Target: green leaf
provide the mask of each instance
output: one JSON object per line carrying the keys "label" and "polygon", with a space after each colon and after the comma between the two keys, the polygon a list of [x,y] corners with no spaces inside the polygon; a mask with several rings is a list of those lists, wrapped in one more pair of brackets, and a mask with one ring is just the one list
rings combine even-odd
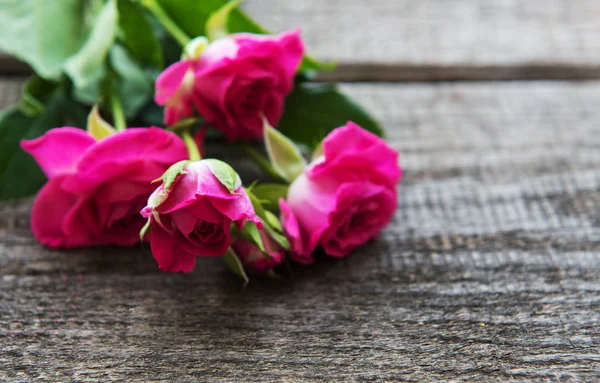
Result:
{"label": "green leaf", "polygon": [[264,229],[277,243],[287,250],[290,250],[290,245],[286,237],[282,234],[282,230],[280,222],[274,214],[264,208],[262,202],[254,193],[257,186],[250,189],[247,188],[246,191],[250,199],[256,214],[263,220]]}
{"label": "green leaf", "polygon": [[288,138],[280,132],[272,128],[264,118],[264,139],[267,152],[271,163],[275,169],[283,178],[291,183],[299,175],[303,172],[307,165],[306,162],[297,146]]}
{"label": "green leaf", "polygon": [[262,218],[264,215],[264,208],[260,199],[253,193],[254,189],[251,190],[247,188],[245,190],[249,197],[254,209],[256,214],[260,217]]}
{"label": "green leaf", "polygon": [[240,260],[235,253],[230,247],[226,253],[223,257],[223,259],[228,268],[235,274],[243,278],[245,282],[245,286],[249,283],[249,279]]}
{"label": "green leaf", "polygon": [[265,229],[268,233],[275,241],[276,242],[286,250],[290,250],[291,247],[289,242],[285,235],[284,235],[279,231],[275,230],[274,228],[269,225],[265,225]]}
{"label": "green leaf", "polygon": [[[33,131],[41,133],[42,128],[33,126],[35,119],[25,115],[16,107],[3,110],[0,116],[0,135],[2,138],[0,141],[0,200],[21,198],[35,193],[44,183],[45,177],[33,159],[19,148],[19,141],[29,134],[34,135]],[[20,179],[15,176],[18,170],[27,170],[22,172]]]}
{"label": "green leaf", "polygon": [[138,116],[140,120],[138,125],[134,126],[162,126],[164,119],[164,113],[163,108],[158,106],[157,104],[152,101],[145,104],[140,111]]}
{"label": "green leaf", "polygon": [[62,90],[56,90],[45,107],[46,112],[34,118],[26,116],[16,107],[10,108],[2,112],[0,116],[0,168],[0,200],[13,200],[33,195],[44,183],[45,177],[31,156],[20,149],[19,144],[21,139],[32,139],[40,136],[50,129],[67,125],[78,126],[74,122],[81,122],[82,117],[85,117],[85,110],[79,105],[70,100]]}
{"label": "green leaf", "polygon": [[236,171],[229,165],[221,160],[213,159],[206,159],[202,160],[209,168],[215,177],[233,194],[238,188],[242,186],[242,183],[240,178]]}
{"label": "green leaf", "polygon": [[272,210],[279,210],[279,201],[282,197],[284,199],[286,198],[289,187],[288,185],[272,183],[261,183],[252,187],[252,192],[256,197],[262,201],[262,205],[266,208]]}
{"label": "green leaf", "polygon": [[186,174],[184,168],[188,166],[191,161],[187,160],[183,160],[174,164],[168,168],[161,178],[164,184],[164,190],[167,191],[173,184],[179,175]]}
{"label": "green leaf", "polygon": [[260,232],[257,226],[254,222],[247,222],[244,226],[240,232],[241,236],[251,242],[256,246],[262,251],[265,251],[264,245],[261,237]]}
{"label": "green leaf", "polygon": [[162,49],[154,32],[153,28],[142,7],[131,0],[118,0],[119,26],[119,39],[129,51],[132,57],[138,62],[146,66],[153,68],[162,69],[164,65]]}
{"label": "green leaf", "polygon": [[[193,37],[206,35],[206,23],[211,15],[225,5],[228,1],[220,0],[158,0],[159,4],[163,9],[188,36]],[[269,33],[239,9],[233,9],[229,15],[227,27],[230,33],[240,32],[261,33]]]}
{"label": "green leaf", "polygon": [[270,226],[276,230],[280,232],[284,231],[283,230],[281,224],[279,220],[271,211],[267,210],[265,210],[265,220],[268,224]]}
{"label": "green leaf", "polygon": [[301,143],[313,148],[317,147],[325,136],[336,128],[344,125],[351,120],[363,128],[374,133],[379,136],[383,136],[383,131],[379,124],[361,107],[341,92],[333,85],[327,84],[315,85],[303,83],[298,84],[286,100],[285,111],[284,115],[278,126],[279,131],[297,143]]}
{"label": "green leaf", "polygon": [[88,86],[103,76],[105,72],[106,58],[110,49],[114,42],[117,30],[118,18],[118,13],[116,4],[116,0],[108,0],[96,19],[90,34],[81,49],[73,56],[69,58],[65,65],[65,71],[73,81],[76,87],[84,87]]}
{"label": "green leaf", "polygon": [[148,218],[147,221],[143,227],[140,231],[139,236],[141,241],[143,242],[144,238],[151,226],[151,218]]}
{"label": "green leaf", "polygon": [[29,64],[41,77],[49,79],[59,79],[65,61],[79,49],[84,31],[84,3],[80,0],[3,0],[1,4],[0,21],[0,49],[5,52],[14,55]]}
{"label": "green leaf", "polygon": [[97,78],[92,82],[82,87],[73,89],[73,95],[76,100],[87,105],[94,105],[101,99],[108,100],[110,95],[106,92],[111,86],[116,88],[116,92],[121,103],[126,117],[131,118],[137,115],[143,107],[147,105],[151,99],[153,92],[153,79],[147,75],[137,62],[132,59],[126,49],[119,45],[114,45],[111,50],[109,56],[109,62],[112,70]]}
{"label": "green leaf", "polygon": [[125,49],[118,45],[112,47],[110,54],[110,63],[114,73],[112,81],[116,83],[117,93],[122,104],[126,116],[130,118],[136,115],[145,104],[149,101],[153,94],[153,81],[134,60],[130,57]]}
{"label": "green leaf", "polygon": [[21,111],[28,116],[35,117],[45,112],[46,109],[44,104],[48,101],[48,99],[57,87],[56,83],[42,79],[41,77],[34,75],[29,78],[23,86],[22,95],[18,105]]}
{"label": "green leaf", "polygon": [[98,140],[105,138],[115,133],[114,127],[105,121],[99,114],[97,105],[93,107],[93,108],[88,117],[87,125],[87,129],[88,133]]}
{"label": "green leaf", "polygon": [[226,37],[228,34],[228,25],[229,17],[232,11],[238,7],[242,0],[232,0],[224,5],[216,11],[211,14],[206,23],[205,30],[206,28],[206,36],[211,40],[216,40],[220,38]]}

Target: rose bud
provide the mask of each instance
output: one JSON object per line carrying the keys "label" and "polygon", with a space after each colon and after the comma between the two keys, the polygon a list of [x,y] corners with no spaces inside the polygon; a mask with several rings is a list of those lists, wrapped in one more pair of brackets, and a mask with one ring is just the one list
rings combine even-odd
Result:
{"label": "rose bud", "polygon": [[263,131],[262,114],[273,125],[278,123],[283,113],[285,96],[293,90],[293,80],[305,52],[298,30],[273,36],[244,33],[233,34],[213,42],[202,52],[195,70],[195,89],[193,93],[195,105],[206,121],[216,126],[229,140],[242,139],[261,139]]}
{"label": "rose bud", "polygon": [[343,257],[372,238],[389,223],[397,207],[397,185],[400,180],[402,172],[398,164],[398,153],[380,138],[349,121],[346,126],[335,129],[322,142],[323,154],[312,162],[292,183],[287,194],[287,200],[280,200],[283,227],[292,247],[292,259],[302,263],[311,263],[313,259],[311,255],[318,245],[327,254],[334,257]]}
{"label": "rose bud", "polygon": [[285,250],[264,230],[260,230],[260,236],[265,250],[264,252],[249,240],[242,237],[237,238],[233,243],[232,247],[235,253],[238,257],[245,268],[254,273],[264,273],[272,269],[283,262],[285,258]]}
{"label": "rose bud", "polygon": [[207,159],[193,162],[183,161],[172,166],[163,176],[163,183],[151,194],[146,207],[140,212],[143,216],[150,219],[150,241],[153,255],[161,270],[173,272],[189,272],[193,270],[198,256],[220,256],[225,254],[231,243],[230,228],[233,222],[240,230],[247,222],[255,222],[260,229],[263,225],[257,216],[236,172],[226,163],[213,159]]}
{"label": "rose bud", "polygon": [[139,212],[154,189],[151,182],[165,172],[172,163],[188,158],[185,143],[176,134],[157,128],[131,128],[98,140],[91,134],[78,128],[64,127],[51,130],[39,138],[21,142],[22,148],[34,158],[48,177],[48,181],[39,193],[33,205],[31,223],[33,234],[38,241],[47,246],[69,248],[92,245],[109,244],[130,246],[140,242],[139,233],[145,222]]}
{"label": "rose bud", "polygon": [[166,68],[158,77],[155,84],[155,101],[157,104],[165,107],[165,113],[164,122],[168,125],[172,125],[187,117],[193,116],[194,112],[193,92],[196,79],[194,73],[198,63],[198,57],[202,51],[208,44],[208,40],[204,37],[199,37],[192,40],[185,48],[182,56],[182,60],[175,63]]}

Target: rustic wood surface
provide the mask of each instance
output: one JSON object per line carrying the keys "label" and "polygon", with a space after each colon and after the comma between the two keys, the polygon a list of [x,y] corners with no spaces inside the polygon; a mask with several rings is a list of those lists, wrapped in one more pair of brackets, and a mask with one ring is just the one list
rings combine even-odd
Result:
{"label": "rustic wood surface", "polygon": [[[384,124],[390,143],[400,151],[405,177],[399,189],[401,203],[392,224],[374,241],[343,261],[320,258],[315,266],[295,266],[284,280],[254,279],[246,289],[217,259],[205,259],[189,276],[159,273],[148,249],[97,248],[64,252],[45,249],[36,243],[29,230],[30,201],[0,204],[0,382],[204,381],[600,381],[600,81],[556,81],[600,79],[600,3],[596,0],[355,0],[305,1],[247,0],[243,6],[270,29],[278,31],[301,26],[311,54],[322,59],[340,61],[339,69],[320,78],[360,82],[341,86]],[[16,102],[23,77],[0,77],[0,108]],[[233,152],[223,152],[215,149],[249,179],[259,171]],[[0,56],[0,73],[16,75],[28,71],[21,63]],[[459,82],[401,84],[397,81],[448,81]]]}
{"label": "rustic wood surface", "polygon": [[[342,87],[377,116],[386,127],[391,144],[400,150],[406,178],[400,187],[401,204],[392,224],[373,242],[343,261],[321,259],[312,267],[293,266],[293,277],[280,280],[254,279],[246,289],[217,259],[203,260],[191,275],[159,273],[148,249],[99,248],[65,252],[45,249],[36,243],[28,230],[29,201],[0,205],[0,381],[319,381],[600,381],[600,107],[600,82],[533,82],[426,84],[346,84]],[[0,80],[0,104],[12,103],[22,79],[6,78]],[[247,176],[257,170],[230,152],[226,157]]]}
{"label": "rustic wood surface", "polygon": [[597,78],[600,73],[600,2],[596,0],[489,0],[483,1],[461,0],[327,0],[282,1],[278,0],[249,0],[244,5],[249,13],[273,30],[279,31],[301,26],[309,51],[319,58],[340,61],[340,69],[333,76],[325,74],[323,78],[342,78],[346,80],[406,80],[413,81],[436,80],[552,78]]}

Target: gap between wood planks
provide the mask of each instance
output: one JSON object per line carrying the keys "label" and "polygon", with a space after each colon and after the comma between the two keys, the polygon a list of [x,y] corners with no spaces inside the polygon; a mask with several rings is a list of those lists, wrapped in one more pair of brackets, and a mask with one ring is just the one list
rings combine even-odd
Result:
{"label": "gap between wood planks", "polygon": [[[444,65],[409,63],[388,64],[372,63],[350,63],[340,62],[335,70],[330,72],[320,72],[315,80],[323,82],[333,81],[338,82],[431,82],[470,81],[517,81],[540,80],[568,80],[577,81],[596,80],[600,79],[600,64],[596,65],[560,63],[528,63],[509,65],[483,65],[461,64]],[[33,72],[28,65],[16,59],[0,53],[0,75],[28,75]]]}

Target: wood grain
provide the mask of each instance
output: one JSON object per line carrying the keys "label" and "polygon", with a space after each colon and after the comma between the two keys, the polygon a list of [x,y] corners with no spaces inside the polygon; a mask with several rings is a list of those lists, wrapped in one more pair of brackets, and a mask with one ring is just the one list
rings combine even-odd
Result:
{"label": "wood grain", "polygon": [[593,0],[501,0],[480,1],[460,0],[376,0],[329,0],[282,1],[276,0],[248,0],[244,5],[250,14],[272,30],[279,31],[302,27],[302,32],[310,53],[321,59],[341,62],[339,70],[333,74],[323,74],[328,78],[369,81],[382,77],[388,81],[525,79],[542,77],[564,79],[585,78],[598,78],[600,58],[600,2]]}
{"label": "wood grain", "polygon": [[[506,83],[391,85],[343,85],[344,89],[376,114],[387,129],[390,143],[400,150],[406,175],[400,189],[401,205],[391,225],[374,241],[343,261],[320,258],[314,267],[293,266],[293,277],[277,280],[254,279],[245,290],[238,279],[226,272],[218,259],[203,260],[189,276],[159,273],[147,249],[100,248],[64,252],[45,249],[35,243],[28,229],[29,202],[0,205],[0,380],[15,381],[313,381],[600,381],[600,127],[600,83],[516,82]],[[231,151],[226,156],[238,167],[253,168]]]}

